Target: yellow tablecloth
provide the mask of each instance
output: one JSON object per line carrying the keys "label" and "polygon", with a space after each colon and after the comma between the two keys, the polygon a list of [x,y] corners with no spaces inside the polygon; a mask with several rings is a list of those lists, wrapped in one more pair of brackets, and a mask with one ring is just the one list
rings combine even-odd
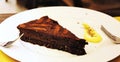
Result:
{"label": "yellow tablecloth", "polygon": [[116,19],[120,22],[120,16],[115,16],[117,17],[113,17]]}
{"label": "yellow tablecloth", "polygon": [[6,54],[1,50],[0,51],[0,62],[20,62],[12,58]]}

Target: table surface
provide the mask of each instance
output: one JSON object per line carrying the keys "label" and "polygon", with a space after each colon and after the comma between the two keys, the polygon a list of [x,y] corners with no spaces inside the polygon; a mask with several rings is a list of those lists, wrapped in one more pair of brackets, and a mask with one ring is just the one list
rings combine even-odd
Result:
{"label": "table surface", "polygon": [[[0,14],[0,23],[6,19],[7,18],[17,13],[7,13],[5,14]],[[107,62],[120,62],[120,54],[119,56]]]}

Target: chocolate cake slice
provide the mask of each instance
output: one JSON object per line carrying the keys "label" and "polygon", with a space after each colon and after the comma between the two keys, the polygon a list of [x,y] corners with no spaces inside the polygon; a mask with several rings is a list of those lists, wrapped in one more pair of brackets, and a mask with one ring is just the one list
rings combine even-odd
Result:
{"label": "chocolate cake slice", "polygon": [[20,33],[20,34],[24,33],[23,37],[21,37],[21,41],[22,40],[26,42],[29,42],[35,44],[39,44],[37,45],[44,46],[50,48],[61,50],[74,54],[78,55],[82,55],[86,54],[85,50],[84,48],[86,44],[88,44],[84,39],[80,39],[77,37],[72,33],[68,30],[60,25],[59,25],[57,21],[55,21],[47,16],[44,16],[39,19],[34,20],[18,25],[17,28],[19,29]]}

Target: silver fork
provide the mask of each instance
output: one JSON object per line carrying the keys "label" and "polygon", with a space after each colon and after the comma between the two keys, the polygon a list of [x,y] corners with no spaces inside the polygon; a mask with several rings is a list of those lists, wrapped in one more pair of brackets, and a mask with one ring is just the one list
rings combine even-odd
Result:
{"label": "silver fork", "polygon": [[101,29],[107,36],[113,40],[114,40],[114,43],[119,44],[120,44],[120,37],[117,36],[111,33],[110,33],[102,24]]}
{"label": "silver fork", "polygon": [[0,44],[2,46],[8,48],[9,47],[15,42],[19,39],[25,34],[23,32],[19,37],[12,41],[4,42]]}

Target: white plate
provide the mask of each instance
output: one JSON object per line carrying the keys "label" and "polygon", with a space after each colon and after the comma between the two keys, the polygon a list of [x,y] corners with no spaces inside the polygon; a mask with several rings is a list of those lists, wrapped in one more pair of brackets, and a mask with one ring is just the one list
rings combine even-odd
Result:
{"label": "white plate", "polygon": [[[19,30],[16,28],[19,24],[27,22],[31,20],[38,19],[41,17],[46,15],[53,19],[57,21],[64,27],[68,29],[72,32],[77,36],[80,38],[83,38],[83,28],[81,24],[84,22],[88,23],[91,26],[102,36],[102,41],[99,43],[93,44],[95,43],[89,43],[89,45],[86,45],[85,49],[87,53],[86,55],[80,56],[73,55],[65,52],[54,49],[51,49],[40,46],[29,44],[31,43],[26,43],[20,40],[13,44],[14,45],[10,48],[6,48],[0,47],[3,51],[12,57],[17,59],[23,62],[81,62],[99,62],[108,61],[114,58],[119,55],[120,55],[120,44],[114,44],[112,40],[109,38],[101,31],[100,26],[103,25],[111,25],[111,27],[110,28],[114,30],[119,23],[119,27],[120,25],[120,23],[114,19],[112,17],[97,11],[82,8],[70,7],[42,7],[44,8],[39,8],[26,11],[19,13],[8,18],[3,22],[0,25],[0,40],[1,42],[15,39],[19,34]],[[119,30],[118,31],[119,33]]]}

